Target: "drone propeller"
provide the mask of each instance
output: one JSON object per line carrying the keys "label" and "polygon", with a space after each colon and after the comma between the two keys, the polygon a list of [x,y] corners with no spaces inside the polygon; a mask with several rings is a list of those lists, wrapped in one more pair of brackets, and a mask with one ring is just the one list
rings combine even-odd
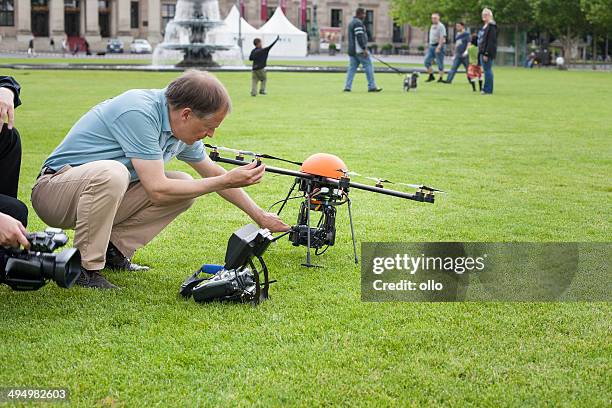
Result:
{"label": "drone propeller", "polygon": [[352,171],[345,173],[350,176],[354,176],[364,178],[370,180],[372,180],[376,182],[375,186],[379,188],[384,188],[383,182],[384,183],[393,184],[393,182],[389,180],[388,179],[375,177],[365,176],[353,171]]}
{"label": "drone propeller", "polygon": [[257,153],[249,151],[240,150],[221,146],[215,146],[208,144],[204,144],[205,146],[206,147],[214,150],[234,153],[238,156],[243,156],[260,157],[261,155]]}
{"label": "drone propeller", "polygon": [[387,183],[392,184],[394,183],[386,179],[384,179],[373,177],[364,177],[364,178],[375,181],[376,182],[375,186],[379,188],[384,188],[384,184],[382,183]]}
{"label": "drone propeller", "polygon": [[414,184],[399,182],[394,182],[384,178],[381,178],[365,176],[353,171],[351,171],[346,173],[347,175],[352,176],[359,177],[375,181],[376,183],[376,187],[383,188],[384,184],[393,184],[406,186],[412,188],[423,191],[427,191],[433,193],[440,193],[445,194],[445,192],[441,190],[424,185],[420,184]]}
{"label": "drone propeller", "polygon": [[236,160],[242,160],[245,158],[242,156],[249,156],[258,159],[262,158],[280,161],[289,163],[297,165],[302,165],[302,163],[285,159],[270,155],[266,154],[258,153],[250,151],[240,150],[225,147],[221,146],[215,146],[208,144],[204,144],[205,147],[218,151],[225,151],[237,154],[236,155]]}
{"label": "drone propeller", "polygon": [[375,177],[371,177],[367,176],[363,178],[375,181],[378,183],[386,183],[393,184],[393,182],[387,179]]}
{"label": "drone propeller", "polygon": [[424,185],[403,183],[399,182],[397,184],[406,186],[420,190],[423,190],[431,192],[435,192],[439,193],[446,194],[446,192],[441,190]]}

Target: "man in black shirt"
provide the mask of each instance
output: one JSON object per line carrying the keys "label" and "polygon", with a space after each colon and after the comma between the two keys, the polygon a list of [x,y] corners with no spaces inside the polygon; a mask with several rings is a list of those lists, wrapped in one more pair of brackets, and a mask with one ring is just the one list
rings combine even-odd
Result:
{"label": "man in black shirt", "polygon": [[17,192],[21,158],[21,144],[18,131],[13,127],[14,119],[14,109],[22,103],[19,98],[20,86],[12,77],[0,76],[0,124],[2,125],[0,135],[0,246],[30,246],[25,236],[27,223],[28,210],[25,204],[17,199]]}
{"label": "man in black shirt", "polygon": [[259,93],[262,95],[266,95],[266,90],[267,74],[265,68],[267,64],[268,55],[271,48],[279,41],[280,37],[278,35],[276,39],[270,46],[263,48],[261,39],[257,38],[253,41],[255,47],[252,51],[248,60],[253,61],[252,70],[252,83],[251,96],[257,96],[257,86],[260,81],[261,85]]}

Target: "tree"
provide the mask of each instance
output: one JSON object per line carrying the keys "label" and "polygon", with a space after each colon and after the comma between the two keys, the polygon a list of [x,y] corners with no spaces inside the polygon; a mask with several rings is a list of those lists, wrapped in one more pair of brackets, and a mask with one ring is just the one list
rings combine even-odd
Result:
{"label": "tree", "polygon": [[407,23],[422,28],[429,27],[431,12],[439,12],[443,21],[450,22],[464,21],[469,24],[481,24],[481,11],[485,6],[493,10],[495,18],[505,25],[526,25],[533,21],[532,0],[414,0],[392,0],[392,15],[399,24]]}
{"label": "tree", "polygon": [[571,59],[570,50],[573,48],[580,36],[588,31],[588,24],[581,6],[580,1],[572,0],[532,0],[534,8],[534,16],[536,21],[539,26],[559,39],[563,47],[564,56],[567,60]]}
{"label": "tree", "polygon": [[420,28],[425,29],[431,22],[431,16],[432,12],[436,12],[443,13],[441,9],[444,2],[444,0],[433,0],[429,1],[419,0],[392,0],[391,14],[396,22],[403,24],[407,23]]}
{"label": "tree", "polygon": [[580,6],[585,15],[587,21],[594,26],[601,32],[606,34],[610,34],[612,27],[612,0],[580,0]]}
{"label": "tree", "polygon": [[519,36],[521,28],[526,29],[534,25],[533,0],[480,0],[481,9],[487,7],[493,11],[495,20],[501,25],[514,28],[514,34],[515,52],[514,65],[519,66],[519,44],[520,40]]}
{"label": "tree", "polygon": [[596,52],[597,33],[605,35],[605,54],[604,59],[608,54],[608,39],[609,35],[612,31],[612,0],[581,0],[580,3],[581,8],[585,14],[586,20],[591,24],[593,31],[593,62],[595,64]]}
{"label": "tree", "polygon": [[400,24],[406,23],[423,28],[429,27],[431,12],[438,11],[445,22],[454,22],[463,21],[468,24],[477,25],[481,23],[481,10],[486,7],[491,9],[498,24],[508,27],[513,27],[515,31],[515,42],[517,49],[515,56],[515,64],[518,64],[518,57],[519,29],[530,26],[534,23],[533,0],[436,0],[432,1],[422,0],[392,0],[392,14],[396,22]]}

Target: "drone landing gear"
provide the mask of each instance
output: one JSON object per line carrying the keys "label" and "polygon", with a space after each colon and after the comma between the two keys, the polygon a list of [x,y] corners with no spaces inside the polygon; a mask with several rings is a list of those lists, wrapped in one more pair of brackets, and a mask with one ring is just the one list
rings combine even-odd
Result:
{"label": "drone landing gear", "polygon": [[[309,232],[311,231],[310,226],[310,205],[306,205],[306,210],[307,232],[308,230],[307,239],[307,247],[306,262],[301,264],[301,265],[306,267],[309,268],[321,268],[321,266],[317,265],[311,263],[311,235],[313,235]],[[307,200],[310,201],[310,197],[307,197]]]}
{"label": "drone landing gear", "polygon": [[[297,179],[291,187],[278,212],[279,216],[289,199],[303,199],[296,224],[291,230],[288,237],[294,246],[307,246],[306,261],[301,265],[310,268],[321,267],[312,263],[312,249],[316,255],[321,255],[331,246],[335,245],[336,230],[335,226],[337,206],[347,203],[355,264],[359,262],[357,254],[355,235],[351,207],[351,202],[348,196],[348,181],[338,186],[330,184],[325,178],[316,178],[311,180]],[[315,227],[311,226],[311,211],[322,214]],[[302,195],[291,197],[297,185]]]}
{"label": "drone landing gear", "polygon": [[351,233],[353,247],[355,264],[359,264],[359,260],[357,255],[356,242],[354,230],[352,214],[351,207],[351,202],[350,198],[347,198],[347,205],[349,218]]}

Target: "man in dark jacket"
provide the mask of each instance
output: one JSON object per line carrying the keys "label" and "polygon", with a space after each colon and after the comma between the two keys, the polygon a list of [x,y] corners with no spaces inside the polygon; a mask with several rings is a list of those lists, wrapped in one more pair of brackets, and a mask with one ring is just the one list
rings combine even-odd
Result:
{"label": "man in dark jacket", "polygon": [[492,94],[493,90],[494,78],[492,69],[497,50],[497,26],[493,18],[493,14],[491,10],[487,8],[482,10],[482,18],[484,25],[478,34],[478,43],[480,60],[484,73],[484,86],[481,92],[483,95]]}
{"label": "man in dark jacket", "polygon": [[372,62],[367,47],[368,39],[366,30],[363,22],[366,18],[366,14],[364,8],[358,8],[355,15],[348,28],[348,52],[350,60],[347,75],[344,92],[351,92],[353,80],[360,63],[366,74],[368,85],[368,92],[379,92],[383,90],[377,87],[375,82]]}
{"label": "man in dark jacket", "polygon": [[25,236],[27,223],[28,210],[25,204],[17,199],[17,194],[21,157],[21,144],[18,131],[14,127],[14,109],[22,103],[19,98],[20,86],[12,77],[0,76],[0,122],[2,126],[0,134],[0,178],[0,246],[30,246]]}
{"label": "man in dark jacket", "polygon": [[267,61],[269,53],[272,47],[279,41],[280,37],[278,35],[276,39],[271,45],[262,49],[262,39],[256,38],[253,42],[255,47],[250,54],[249,60],[253,61],[252,68],[252,83],[251,96],[257,96],[257,86],[260,81],[261,83],[259,94],[266,95],[267,74],[265,68],[267,65]]}

